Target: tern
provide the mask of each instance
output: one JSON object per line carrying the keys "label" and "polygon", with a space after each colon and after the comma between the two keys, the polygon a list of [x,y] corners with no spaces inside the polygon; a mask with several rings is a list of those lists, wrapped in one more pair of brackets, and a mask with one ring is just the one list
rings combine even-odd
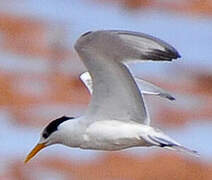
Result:
{"label": "tern", "polygon": [[[172,46],[161,40],[152,36],[146,34],[135,32],[119,30],[101,30],[97,31],[90,31],[82,35],[76,42],[74,47],[89,73],[87,76],[91,79],[89,87],[92,94],[90,102],[84,116],[76,118],[64,116],[52,121],[45,127],[41,133],[39,142],[28,155],[25,160],[25,164],[42,149],[53,144],[62,144],[71,147],[75,147],[83,149],[88,149],[110,151],[120,150],[132,147],[157,147],[166,148],[174,150],[197,154],[197,151],[185,147],[174,140],[157,128],[150,126],[150,120],[146,106],[144,102],[142,91],[140,91],[135,79],[128,68],[127,63],[135,61],[171,61],[180,57],[179,53]],[[146,91],[150,94],[157,94],[162,91],[153,85],[141,80],[144,87],[147,87]]]}

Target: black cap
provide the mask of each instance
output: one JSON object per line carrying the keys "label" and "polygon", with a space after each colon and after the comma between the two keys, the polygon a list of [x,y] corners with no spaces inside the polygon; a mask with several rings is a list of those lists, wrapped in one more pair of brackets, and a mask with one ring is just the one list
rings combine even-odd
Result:
{"label": "black cap", "polygon": [[45,139],[49,137],[51,134],[57,130],[59,125],[65,121],[72,119],[74,119],[74,117],[71,117],[63,116],[59,118],[52,121],[47,125],[42,134],[43,138],[45,138]]}

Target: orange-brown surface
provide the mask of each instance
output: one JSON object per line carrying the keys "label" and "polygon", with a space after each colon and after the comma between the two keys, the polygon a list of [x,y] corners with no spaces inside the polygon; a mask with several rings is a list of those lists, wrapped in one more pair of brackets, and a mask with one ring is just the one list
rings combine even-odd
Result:
{"label": "orange-brown surface", "polygon": [[47,158],[34,162],[27,166],[23,165],[22,161],[18,160],[13,164],[10,165],[7,172],[4,173],[12,180],[17,179],[28,180],[35,179],[34,176],[37,172],[37,176],[41,175],[40,169],[48,169],[49,172],[54,172],[55,175],[60,175],[66,180],[70,179],[89,180],[106,180],[110,179],[149,180],[162,180],[166,179],[177,180],[186,180],[190,179],[195,180],[212,180],[212,166],[208,164],[202,162],[197,159],[189,159],[174,155],[156,154],[150,158],[149,156],[139,157],[132,156],[121,153],[115,153],[113,154],[107,154],[95,160],[82,162],[72,160],[64,158]]}
{"label": "orange-brown surface", "polygon": [[[212,1],[210,0],[187,0],[173,1],[153,0],[118,0],[119,3],[125,7],[130,9],[149,8],[157,8],[168,11],[172,11],[180,13],[188,14],[203,15],[212,15]],[[116,2],[117,4],[117,0],[109,0],[112,2]],[[107,2],[109,1],[104,1]],[[104,0],[100,0],[102,1]]]}
{"label": "orange-brown surface", "polygon": [[[52,52],[54,56],[67,57],[71,55],[71,51],[67,49],[61,47],[61,45],[56,41],[60,41],[62,37],[63,38],[61,34],[65,33],[64,29],[61,27],[57,29],[50,29],[48,22],[44,22],[37,19],[33,19],[25,17],[20,17],[9,15],[4,13],[0,13],[0,31],[3,36],[3,40],[0,47],[7,51],[11,51],[18,54],[22,54],[37,57],[52,58]],[[48,36],[53,36],[52,39],[49,39]],[[62,26],[59,23],[58,26]]]}
{"label": "orange-brown surface", "polygon": [[[18,121],[15,123],[20,123],[26,125],[40,126],[43,120],[49,121],[48,117],[46,120],[45,114],[38,114],[38,108],[46,105],[55,104],[64,104],[71,109],[71,105],[78,104],[85,105],[88,101],[88,95],[85,89],[80,81],[75,77],[71,77],[70,75],[58,74],[60,73],[52,74],[30,74],[12,73],[0,72],[0,94],[1,92],[0,101],[0,106],[6,106],[14,118],[14,121]],[[39,88],[38,92],[34,91],[33,88],[28,88],[33,85],[30,83],[39,83],[35,88]]]}

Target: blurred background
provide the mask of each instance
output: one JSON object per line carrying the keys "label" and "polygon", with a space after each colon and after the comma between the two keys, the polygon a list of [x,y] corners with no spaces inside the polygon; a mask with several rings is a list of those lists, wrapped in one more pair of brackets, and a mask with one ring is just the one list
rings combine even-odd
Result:
{"label": "blurred background", "polygon": [[[1,0],[0,5],[0,148],[0,179],[5,180],[101,180],[184,180],[212,180],[212,145],[211,141],[212,123],[212,48],[212,0],[183,0],[177,1],[163,0],[28,0]],[[176,97],[176,101],[172,102],[158,97],[145,96],[149,108],[153,126],[158,127],[184,145],[196,150],[201,154],[200,158],[192,157],[188,155],[157,149],[134,148],[118,152],[105,152],[76,149],[58,145],[52,146],[42,151],[25,166],[23,162],[27,154],[38,141],[41,128],[52,120],[64,115],[77,117],[81,115],[85,110],[89,101],[90,97],[84,86],[79,80],[79,74],[86,70],[73,48],[73,44],[80,35],[86,31],[100,29],[120,29],[137,31],[153,35],[173,45],[181,53],[182,58],[171,63],[154,63],[134,64],[130,65],[132,73],[137,76],[154,83],[168,90]]]}

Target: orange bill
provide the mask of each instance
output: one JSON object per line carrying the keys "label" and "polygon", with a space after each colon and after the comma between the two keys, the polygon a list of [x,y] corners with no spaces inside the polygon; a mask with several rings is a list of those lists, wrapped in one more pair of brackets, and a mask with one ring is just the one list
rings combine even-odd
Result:
{"label": "orange bill", "polygon": [[47,146],[43,143],[41,144],[37,144],[33,149],[27,156],[24,162],[25,163],[26,163],[32,158],[42,149]]}

